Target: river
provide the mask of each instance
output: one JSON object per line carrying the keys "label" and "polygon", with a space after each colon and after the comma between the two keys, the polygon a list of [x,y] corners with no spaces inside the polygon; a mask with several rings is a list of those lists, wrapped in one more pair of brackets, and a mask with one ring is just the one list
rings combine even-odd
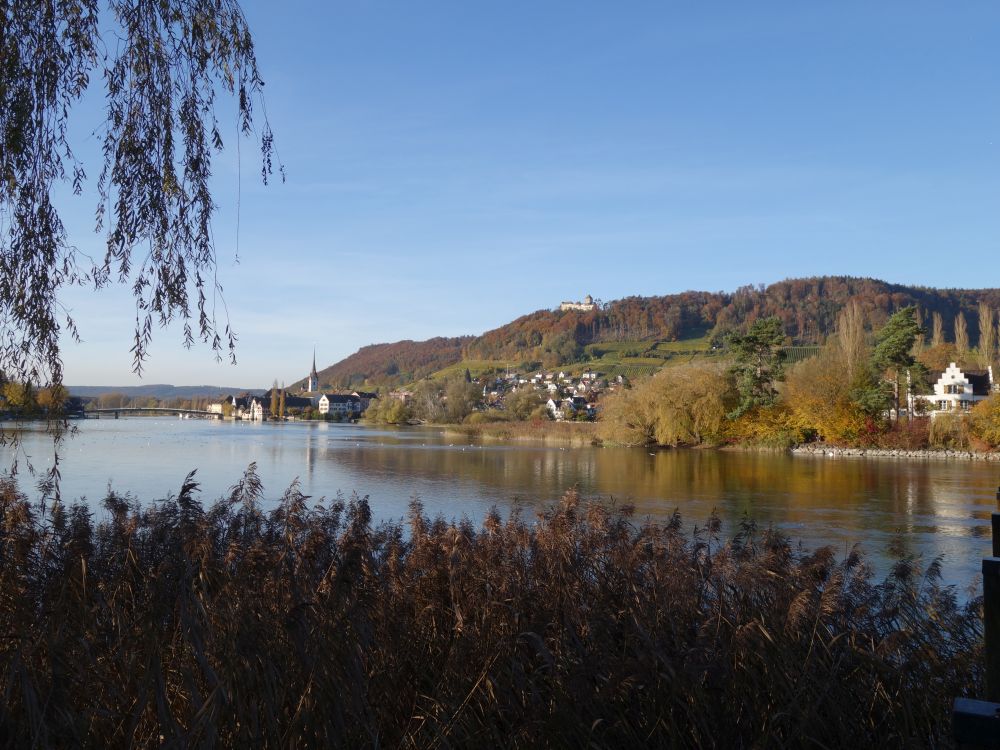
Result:
{"label": "river", "polygon": [[[689,531],[717,509],[727,534],[746,516],[762,527],[772,524],[809,548],[829,544],[842,553],[859,542],[880,571],[887,566],[886,548],[897,535],[907,550],[928,559],[942,554],[946,580],[964,586],[976,580],[982,556],[989,554],[989,521],[1000,479],[1000,466],[980,462],[854,458],[711,451],[653,451],[618,448],[563,448],[526,443],[460,442],[436,429],[393,429],[321,423],[258,423],[140,417],[81,421],[60,452],[63,499],[87,498],[100,517],[99,501],[109,486],[148,502],[177,492],[186,473],[195,468],[205,502],[221,497],[253,460],[272,504],[296,478],[306,494],[316,497],[368,495],[375,519],[403,518],[411,497],[420,497],[428,513],[453,518],[465,515],[477,523],[493,504],[505,512],[516,503],[529,513],[552,502],[573,485],[586,497],[635,505],[637,518],[663,519],[679,508]],[[40,427],[30,426],[22,433],[21,466],[29,456],[37,471],[52,464],[52,441]],[[23,467],[19,477],[23,489],[32,489]]]}

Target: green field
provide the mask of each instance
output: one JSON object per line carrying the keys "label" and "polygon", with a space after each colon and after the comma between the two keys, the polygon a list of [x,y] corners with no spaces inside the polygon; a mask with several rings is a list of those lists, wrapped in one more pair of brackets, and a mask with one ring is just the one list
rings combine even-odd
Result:
{"label": "green field", "polygon": [[707,335],[678,341],[643,341],[605,342],[584,346],[585,355],[591,358],[588,365],[611,376],[622,374],[629,378],[633,378],[651,374],[662,367],[689,362],[711,354],[710,344]]}
{"label": "green field", "polygon": [[655,344],[655,349],[660,352],[675,354],[680,354],[696,352],[704,352],[709,351],[711,347],[708,336],[702,336],[702,337],[676,341],[664,342],[659,342]]}
{"label": "green field", "polygon": [[631,380],[635,380],[639,378],[651,375],[661,368],[659,365],[642,365],[620,364],[601,371],[607,378],[613,378],[622,375]]}
{"label": "green field", "polygon": [[817,346],[791,346],[784,349],[786,356],[785,363],[792,364],[798,362],[818,354],[821,347]]}

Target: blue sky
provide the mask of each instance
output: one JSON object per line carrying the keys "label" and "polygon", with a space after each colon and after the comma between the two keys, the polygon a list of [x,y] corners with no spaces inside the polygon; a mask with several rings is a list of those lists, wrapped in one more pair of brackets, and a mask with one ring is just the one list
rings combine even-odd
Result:
{"label": "blue sky", "polygon": [[[1000,287],[1000,43],[1000,4],[984,2],[785,3],[403,2],[253,3],[243,6],[254,31],[269,117],[289,181],[261,186],[252,144],[229,148],[216,164],[218,266],[232,325],[240,334],[239,365],[217,364],[206,346],[183,351],[179,327],[157,332],[143,381],[260,387],[305,376],[315,343],[320,368],[368,343],[482,332],[531,311],[589,293],[602,300],[696,289],[719,290],[801,276],[847,273],[934,286]],[[75,313],[84,344],[65,343],[66,383],[132,385],[129,354],[134,308],[126,288],[95,293],[71,289],[62,299]],[[66,210],[79,248],[99,252],[100,243],[78,201]]]}

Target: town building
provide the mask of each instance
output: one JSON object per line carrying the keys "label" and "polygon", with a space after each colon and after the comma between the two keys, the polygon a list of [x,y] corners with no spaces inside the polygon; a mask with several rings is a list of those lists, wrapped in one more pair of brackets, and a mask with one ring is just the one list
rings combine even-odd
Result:
{"label": "town building", "polygon": [[311,393],[318,391],[319,387],[319,381],[316,366],[315,347],[314,352],[311,370],[304,388],[305,391]]}
{"label": "town building", "polygon": [[550,398],[546,403],[546,407],[553,419],[560,421],[565,420],[566,413],[565,400]]}
{"label": "town building", "polygon": [[[251,402],[248,414],[251,421],[264,421],[265,407],[261,399],[254,397]],[[248,418],[245,415],[244,418]]]}
{"label": "town building", "polygon": [[228,395],[221,399],[217,402],[209,405],[208,410],[210,412],[224,415],[228,410],[230,418],[237,419],[249,419],[252,402],[255,397],[249,393],[243,393],[238,395]]}
{"label": "town building", "polygon": [[343,416],[357,416],[363,411],[361,407],[361,400],[357,395],[351,394],[323,394],[318,401],[318,410],[320,414],[335,414]]}
{"label": "town building", "polygon": [[982,370],[962,369],[953,361],[942,373],[932,373],[933,393],[929,395],[919,395],[911,397],[911,403],[920,400],[926,404],[932,417],[944,413],[960,413],[968,412],[978,402],[986,399],[996,388],[992,367]]}
{"label": "town building", "polygon": [[351,395],[357,397],[360,401],[361,411],[363,412],[367,410],[371,404],[372,401],[378,399],[378,394],[373,392],[354,391]]}
{"label": "town building", "polygon": [[574,396],[563,399],[550,398],[546,403],[546,407],[554,420],[561,421],[567,419],[573,419],[579,412],[585,412],[589,417],[593,417],[595,412],[593,404],[588,403],[586,398],[579,396]]}

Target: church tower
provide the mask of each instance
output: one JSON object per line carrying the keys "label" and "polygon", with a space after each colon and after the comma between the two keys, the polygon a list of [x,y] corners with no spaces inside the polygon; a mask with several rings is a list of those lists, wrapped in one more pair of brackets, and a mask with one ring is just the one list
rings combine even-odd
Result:
{"label": "church tower", "polygon": [[311,371],[308,378],[306,389],[309,392],[315,392],[319,389],[318,374],[316,369],[315,350],[315,346],[314,348],[314,353]]}

